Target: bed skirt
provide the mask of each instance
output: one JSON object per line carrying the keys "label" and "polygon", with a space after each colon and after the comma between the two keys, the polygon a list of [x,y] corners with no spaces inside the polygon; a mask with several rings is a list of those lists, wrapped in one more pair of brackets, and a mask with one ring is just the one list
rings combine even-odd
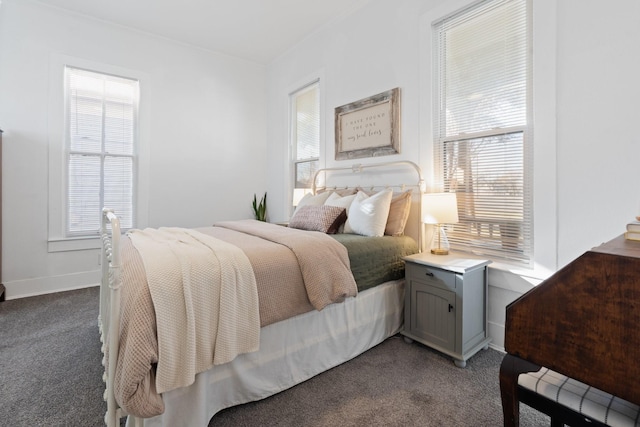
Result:
{"label": "bed skirt", "polygon": [[174,427],[179,426],[207,426],[214,415],[221,410],[232,406],[262,399],[282,391],[355,357],[397,333],[402,328],[404,299],[404,279],[385,283],[362,292],[342,303],[329,305],[321,311],[313,311],[269,325],[261,329],[260,350],[254,353],[242,354],[229,363],[216,366],[197,375],[194,385],[164,393],[165,414],[144,420],[144,426]]}

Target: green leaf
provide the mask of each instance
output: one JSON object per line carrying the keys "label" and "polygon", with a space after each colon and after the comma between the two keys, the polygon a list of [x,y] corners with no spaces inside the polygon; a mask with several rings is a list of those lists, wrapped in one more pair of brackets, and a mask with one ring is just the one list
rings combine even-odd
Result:
{"label": "green leaf", "polygon": [[266,209],[267,195],[266,191],[264,195],[261,199],[259,203],[258,203],[256,194],[254,194],[252,205],[253,210],[255,219],[261,221],[266,221]]}

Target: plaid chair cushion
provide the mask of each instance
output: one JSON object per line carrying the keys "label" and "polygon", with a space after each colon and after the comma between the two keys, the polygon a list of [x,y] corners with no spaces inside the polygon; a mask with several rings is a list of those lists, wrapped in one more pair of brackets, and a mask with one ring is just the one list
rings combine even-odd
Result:
{"label": "plaid chair cushion", "polygon": [[569,408],[574,411],[613,427],[640,426],[640,408],[636,405],[599,390],[553,371],[543,367],[540,371],[521,374],[518,380],[519,385]]}

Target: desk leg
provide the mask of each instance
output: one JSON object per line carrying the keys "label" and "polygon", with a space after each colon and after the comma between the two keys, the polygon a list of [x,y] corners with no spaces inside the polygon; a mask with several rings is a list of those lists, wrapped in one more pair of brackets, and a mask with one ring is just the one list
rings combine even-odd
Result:
{"label": "desk leg", "polygon": [[506,354],[501,364],[499,377],[502,403],[504,420],[504,427],[519,427],[519,409],[518,386],[518,378],[521,373],[528,372],[537,371],[541,368],[539,366],[514,356]]}

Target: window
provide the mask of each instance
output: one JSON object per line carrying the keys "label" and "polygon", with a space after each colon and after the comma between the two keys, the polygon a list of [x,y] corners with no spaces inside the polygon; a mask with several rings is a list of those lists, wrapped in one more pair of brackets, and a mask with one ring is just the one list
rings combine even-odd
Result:
{"label": "window", "polygon": [[294,92],[290,95],[291,111],[290,133],[292,152],[293,174],[294,188],[311,188],[313,178],[319,167],[320,137],[320,105],[319,82],[317,81]]}
{"label": "window", "polygon": [[136,164],[138,101],[138,81],[121,77],[65,66],[65,120],[66,192],[66,237],[97,236],[101,222],[101,211],[104,206],[114,209],[120,217],[122,229],[133,228],[135,224],[134,181]]}
{"label": "window", "polygon": [[435,176],[444,191],[457,193],[459,223],[449,226],[448,235],[451,248],[530,266],[533,251],[532,232],[532,175],[531,66],[530,5],[527,0],[491,0],[477,3],[434,24],[436,97],[435,120]]}

